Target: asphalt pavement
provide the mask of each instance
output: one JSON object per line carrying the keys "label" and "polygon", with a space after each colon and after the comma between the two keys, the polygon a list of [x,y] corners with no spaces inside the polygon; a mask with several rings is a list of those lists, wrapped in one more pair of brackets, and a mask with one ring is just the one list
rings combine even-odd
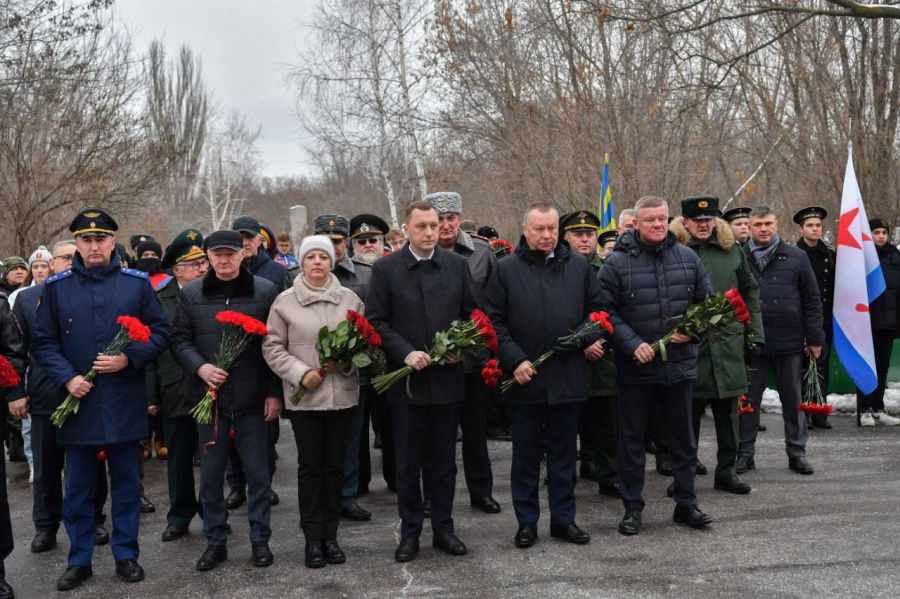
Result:
{"label": "asphalt pavement", "polygon": [[[374,513],[371,522],[342,522],[338,540],[348,557],[346,564],[311,570],[303,566],[303,540],[298,525],[295,447],[287,423],[283,422],[275,484],[282,501],[272,511],[274,565],[263,569],[251,566],[246,505],[230,514],[229,560],[211,572],[196,572],[194,565],[207,544],[196,519],[188,537],[165,544],[161,540],[168,503],[164,462],[154,459],[146,463],[145,493],[156,503],[157,512],[141,516],[141,562],[148,576],[142,583],[128,584],[116,579],[110,546],[95,549],[93,578],[68,595],[73,598],[243,598],[294,597],[341,598],[427,597],[470,598],[743,598],[900,598],[900,555],[897,526],[900,509],[900,428],[857,429],[854,417],[832,417],[833,431],[811,430],[807,456],[817,472],[805,477],[788,470],[780,414],[763,414],[768,431],[760,434],[755,469],[741,477],[754,486],[750,495],[736,496],[712,490],[712,474],[697,477],[699,506],[716,520],[708,530],[698,531],[672,524],[673,501],[664,494],[670,480],[654,472],[652,455],[648,460],[642,534],[625,538],[616,531],[623,509],[620,501],[598,495],[596,484],[580,480],[577,487],[578,524],[593,536],[588,546],[573,546],[550,538],[545,489],[540,492],[544,515],[539,524],[539,542],[529,550],[516,549],[512,541],[516,528],[509,487],[511,443],[491,442],[496,498],[503,506],[502,514],[490,515],[473,510],[469,505],[460,461],[454,517],[458,536],[469,546],[468,556],[450,557],[432,549],[427,523],[418,560],[402,565],[393,560],[399,528],[396,504],[380,477],[380,452],[374,450],[372,491],[359,502]],[[9,464],[9,489],[16,548],[6,563],[7,576],[21,599],[65,596],[56,591],[56,579],[65,569],[68,539],[61,528],[58,548],[43,554],[30,554],[32,493],[26,464]],[[700,458],[712,470],[716,454],[711,417],[703,418]]]}

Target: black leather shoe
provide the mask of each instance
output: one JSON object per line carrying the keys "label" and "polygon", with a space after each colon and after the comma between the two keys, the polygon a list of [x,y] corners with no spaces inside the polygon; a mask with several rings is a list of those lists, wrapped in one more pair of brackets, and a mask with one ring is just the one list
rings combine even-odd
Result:
{"label": "black leather shoe", "polygon": [[206,571],[214,569],[218,564],[228,560],[227,547],[224,545],[208,545],[206,549],[196,564],[196,569],[199,571]]}
{"label": "black leather shoe", "polygon": [[813,427],[823,429],[831,429],[833,428],[832,424],[828,421],[827,416],[821,416],[815,415],[811,417],[811,423]]}
{"label": "black leather shoe", "polygon": [[656,471],[660,474],[664,476],[673,476],[674,474],[670,461],[668,457],[661,457],[657,456],[656,465]]}
{"label": "black leather shoe", "polygon": [[528,548],[533,546],[536,542],[538,537],[536,524],[532,523],[526,523],[524,524],[520,524],[514,539],[515,546],[521,548]]}
{"label": "black leather shoe", "polygon": [[268,567],[274,563],[274,556],[270,549],[267,541],[251,542],[252,552],[252,564],[257,567]]}
{"label": "black leather shoe", "polygon": [[751,486],[736,476],[734,477],[724,478],[716,477],[714,483],[714,489],[735,494],[745,494],[751,492]]}
{"label": "black leather shoe", "polygon": [[321,543],[325,561],[329,564],[334,565],[345,563],[346,557],[336,540],[326,540]]}
{"label": "black leather shoe", "polygon": [[57,546],[57,542],[56,533],[52,533],[48,531],[41,531],[36,534],[31,544],[30,549],[32,553],[39,553],[49,551]]}
{"label": "black leather shoe", "polygon": [[188,533],[188,527],[174,524],[169,524],[162,535],[162,541],[167,542],[176,540],[184,536]]}
{"label": "black leather shoe", "polygon": [[701,462],[700,462],[698,458],[696,465],[696,475],[706,475],[708,474],[708,470],[706,466]]}
{"label": "black leather shoe", "polygon": [[110,536],[108,532],[103,525],[95,525],[94,534],[94,542],[95,546],[100,546],[108,544],[110,541]]}
{"label": "black leather shoe", "polygon": [[760,423],[758,427],[758,431],[761,432],[766,432],[767,430],[767,426],[764,424]]}
{"label": "black leather shoe", "polygon": [[145,575],[143,568],[139,565],[135,559],[126,559],[116,563],[116,573],[123,581],[131,583],[142,581],[144,579]]}
{"label": "black leather shoe", "polygon": [[789,468],[794,471],[804,475],[810,475],[814,473],[814,469],[803,456],[789,457]]}
{"label": "black leather shoe", "polygon": [[402,538],[395,552],[395,560],[402,563],[412,561],[416,557],[419,552],[419,539],[415,537]]}
{"label": "black leather shoe", "polygon": [[141,492],[140,499],[140,513],[155,513],[156,509],[155,505]]}
{"label": "black leather shoe", "polygon": [[735,469],[738,474],[742,474],[750,470],[755,470],[755,460],[753,457],[744,455],[739,455],[735,463]]}
{"label": "black leather shoe", "polygon": [[625,514],[618,527],[620,534],[629,536],[633,536],[639,534],[641,529],[642,523],[641,521],[642,517],[641,511],[637,510],[626,510]]}
{"label": "black leather shoe", "polygon": [[423,504],[423,517],[428,519],[431,515],[431,502],[429,501],[424,501]]}
{"label": "black leather shoe", "polygon": [[305,548],[305,556],[304,563],[306,567],[314,569],[325,567],[327,563],[325,559],[322,547],[322,541],[306,541]]}
{"label": "black leather shoe", "polygon": [[583,457],[582,460],[579,471],[580,471],[580,477],[585,480],[596,482],[599,480],[595,463],[591,460],[585,460]]}
{"label": "black leather shoe", "polygon": [[270,504],[271,506],[275,506],[279,504],[280,502],[280,498],[276,491],[275,490],[271,490],[270,495]]}
{"label": "black leather shoe", "polygon": [[58,579],[56,588],[60,591],[66,591],[74,589],[78,587],[85,581],[91,578],[93,574],[91,567],[75,566],[69,566],[64,573]]}
{"label": "black leather shoe", "polygon": [[657,446],[653,440],[647,440],[645,443],[645,450],[647,454],[655,455],[657,451]]}
{"label": "black leather shoe", "polygon": [[460,556],[467,554],[467,547],[452,533],[435,533],[433,539],[433,547],[438,549],[450,555]]}
{"label": "black leather shoe", "polygon": [[566,524],[551,524],[550,529],[550,536],[574,544],[587,544],[590,540],[590,535],[581,529],[573,522]]}
{"label": "black leather shoe", "polygon": [[242,506],[246,502],[247,498],[245,490],[241,489],[232,489],[231,491],[225,500],[225,507],[229,510],[234,510]]}
{"label": "black leather shoe", "polygon": [[667,490],[667,496],[670,498],[674,498],[675,485],[674,481],[668,485]]}
{"label": "black leather shoe", "polygon": [[471,506],[486,513],[492,514],[501,513],[501,506],[491,495],[476,499],[471,499]]}
{"label": "black leather shoe", "polygon": [[354,502],[354,503],[348,506],[341,508],[341,517],[354,521],[367,521],[371,519],[372,515],[369,511],[364,509]]}
{"label": "black leather shoe", "polygon": [[619,483],[614,483],[610,484],[606,483],[599,483],[599,494],[602,495],[611,497],[621,499],[621,492]]}
{"label": "black leather shoe", "polygon": [[0,577],[0,599],[14,599],[15,595],[12,586],[4,578]]}
{"label": "black leather shoe", "polygon": [[679,505],[674,508],[673,519],[674,523],[684,524],[694,528],[701,528],[709,524],[713,521],[711,517],[704,513],[696,506],[685,506]]}

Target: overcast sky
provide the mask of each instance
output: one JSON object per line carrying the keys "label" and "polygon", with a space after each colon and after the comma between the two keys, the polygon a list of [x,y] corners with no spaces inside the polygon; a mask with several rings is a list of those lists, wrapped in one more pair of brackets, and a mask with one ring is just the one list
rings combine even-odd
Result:
{"label": "overcast sky", "polygon": [[181,44],[188,44],[202,59],[204,78],[217,106],[225,112],[233,107],[246,116],[249,125],[262,127],[261,139],[258,143],[265,176],[309,173],[310,168],[307,163],[298,122],[293,113],[292,97],[284,82],[287,65],[296,62],[297,49],[304,44],[303,23],[310,20],[314,5],[314,0],[116,0],[116,15],[136,37],[137,49],[144,52],[154,38],[164,38],[168,57],[176,56]]}

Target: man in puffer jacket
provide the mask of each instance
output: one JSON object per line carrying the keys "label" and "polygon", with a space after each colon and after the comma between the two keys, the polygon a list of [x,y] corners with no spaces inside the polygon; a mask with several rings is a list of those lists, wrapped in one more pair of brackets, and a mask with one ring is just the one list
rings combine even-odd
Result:
{"label": "man in puffer jacket", "polygon": [[778,222],[773,211],[768,206],[758,206],[750,212],[751,240],[743,247],[760,288],[760,301],[766,341],[760,358],[752,365],[749,398],[755,411],[741,416],[739,454],[735,470],[739,474],[755,468],[754,455],[762,397],[769,369],[773,369],[785,424],[786,446],[790,469],[801,474],[811,475],[814,471],[805,458],[808,433],[805,415],[796,408],[801,401],[801,370],[807,359],[804,354],[819,357],[825,340],[821,302],[816,278],[808,257],[801,249],[783,242],[777,234]]}
{"label": "man in puffer jacket", "polygon": [[692,386],[697,374],[698,346],[688,335],[676,334],[666,348],[665,360],[649,345],[670,332],[692,304],[699,303],[714,293],[706,272],[696,252],[679,244],[668,228],[668,208],[664,199],[647,195],[635,205],[635,228],[622,235],[600,274],[602,307],[609,312],[614,331],[612,343],[616,353],[619,387],[619,458],[620,488],[626,512],[619,526],[620,534],[631,535],[639,534],[644,503],[642,495],[646,457],[644,439],[647,421],[653,404],[659,404],[665,423],[675,481],[674,497],[676,502],[673,521],[697,528],[707,525],[713,520],[699,509],[694,490],[696,446],[691,419]]}

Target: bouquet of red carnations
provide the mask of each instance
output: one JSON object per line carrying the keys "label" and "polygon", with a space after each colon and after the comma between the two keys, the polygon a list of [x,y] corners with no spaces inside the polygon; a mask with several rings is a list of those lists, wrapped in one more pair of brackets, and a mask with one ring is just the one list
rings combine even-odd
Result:
{"label": "bouquet of red carnations", "polygon": [[[255,336],[264,336],[268,333],[265,324],[254,318],[238,312],[225,310],[218,313],[215,318],[222,324],[222,335],[216,359],[215,366],[226,371],[233,367],[239,357],[253,340]],[[208,424],[211,418],[213,401],[216,401],[219,387],[208,386],[206,393],[197,405],[189,412],[199,424]]]}
{"label": "bouquet of red carnations", "polygon": [[[602,311],[600,312],[593,312],[589,314],[589,322],[584,325],[581,329],[556,341],[559,343],[567,344],[576,342],[599,329],[601,331],[611,335],[613,332],[613,327],[608,319],[608,312]],[[535,369],[542,364],[554,354],[554,350],[552,349],[543,354],[538,359],[531,363],[531,367]],[[514,377],[503,382],[501,386],[501,393],[505,392],[518,383]]]}
{"label": "bouquet of red carnations", "polygon": [[[147,343],[151,335],[150,329],[137,318],[129,316],[119,316],[116,321],[121,327],[109,345],[102,354],[106,356],[118,355],[126,348],[134,343]],[[54,412],[51,417],[51,422],[58,427],[62,427],[70,414],[79,412],[80,400],[69,393],[64,401]],[[99,374],[95,369],[91,369],[84,377],[85,381],[90,382]]]}
{"label": "bouquet of red carnations", "polygon": [[818,372],[817,360],[810,351],[809,358],[809,364],[807,369],[803,376],[803,387],[804,395],[803,400],[798,406],[798,410],[811,416],[816,415],[827,416],[832,413],[833,407],[827,403],[822,393],[821,386],[822,375]]}
{"label": "bouquet of red carnations", "polygon": [[[341,369],[351,363],[359,368],[363,368],[372,364],[372,359],[367,351],[369,347],[380,348],[382,342],[380,337],[371,324],[364,316],[352,310],[348,310],[346,319],[338,324],[334,330],[329,330],[327,326],[323,326],[319,331],[316,346],[319,356],[319,363],[323,366],[329,363]],[[298,382],[298,389],[291,395],[289,399],[293,405],[297,405],[308,389]],[[325,370],[321,368],[317,371],[321,377],[325,375]]]}
{"label": "bouquet of red carnations", "polygon": [[8,359],[4,356],[0,356],[0,388],[11,388],[17,386],[21,380],[18,374]]}
{"label": "bouquet of red carnations", "polygon": [[652,349],[660,354],[662,360],[667,361],[666,347],[676,333],[683,333],[697,340],[703,333],[723,327],[735,321],[745,324],[750,322],[751,316],[744,301],[736,287],[724,293],[690,306],[685,314],[674,328],[660,339],[650,343]]}
{"label": "bouquet of red carnations", "polygon": [[[498,349],[498,341],[496,333],[488,316],[480,310],[475,309],[468,320],[452,321],[450,329],[436,333],[428,353],[431,359],[431,365],[445,365],[449,353],[453,353],[461,358],[468,354],[487,348],[494,355]],[[414,371],[411,367],[405,366],[392,372],[377,377],[372,380],[373,388],[379,393],[383,393],[401,379],[407,378],[407,394],[411,396],[408,383],[408,376]]]}

